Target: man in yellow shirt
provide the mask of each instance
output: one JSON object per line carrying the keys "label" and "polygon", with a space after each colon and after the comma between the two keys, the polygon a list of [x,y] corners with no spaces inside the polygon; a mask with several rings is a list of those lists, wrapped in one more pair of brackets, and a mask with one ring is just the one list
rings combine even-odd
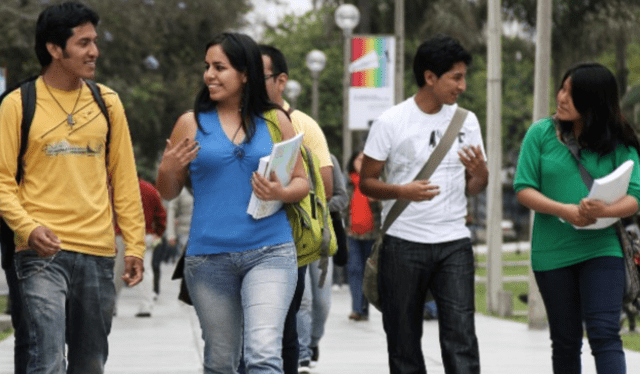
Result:
{"label": "man in yellow shirt", "polygon": [[[288,110],[296,133],[304,133],[303,142],[319,160],[320,171],[327,201],[329,200],[333,193],[333,165],[325,136],[317,122],[313,118],[298,110],[293,111],[283,97],[283,93],[288,79],[288,69],[284,55],[276,47],[265,45],[260,45],[262,55],[267,89],[270,100]],[[300,308],[306,283],[314,289],[314,295],[319,293],[318,281],[322,270],[318,267],[320,259],[307,265],[299,267],[297,287],[285,323],[283,335],[283,366],[285,374],[309,373],[311,354],[310,347],[298,345],[298,336],[297,315]],[[324,323],[328,315],[330,304],[330,298],[331,284],[324,286],[323,291],[329,291],[319,298],[323,307],[321,315],[318,319],[318,335],[322,336]],[[332,263],[330,259],[327,271],[326,279],[332,279]],[[305,332],[309,332],[311,326],[305,326]],[[307,267],[310,272],[307,276]],[[297,366],[300,358],[300,367]],[[306,277],[310,279],[305,282]]]}
{"label": "man in yellow shirt", "polygon": [[124,110],[117,94],[105,86],[99,85],[102,97],[106,105],[110,122],[105,118],[84,80],[94,78],[98,55],[96,26],[99,20],[98,15],[84,5],[70,2],[49,7],[39,15],[36,30],[36,54],[43,68],[41,76],[36,79],[36,108],[22,162],[23,175],[20,184],[16,183],[21,132],[22,106],[20,90],[13,91],[3,100],[0,111],[0,211],[5,221],[15,234],[15,268],[28,337],[29,355],[26,365],[27,373],[102,373],[108,352],[108,340],[113,314],[115,290],[113,280],[115,245],[112,210],[108,189],[109,183],[113,188],[114,209],[126,243],[124,281],[133,286],[142,279],[144,249],[144,220],[130,136]]}

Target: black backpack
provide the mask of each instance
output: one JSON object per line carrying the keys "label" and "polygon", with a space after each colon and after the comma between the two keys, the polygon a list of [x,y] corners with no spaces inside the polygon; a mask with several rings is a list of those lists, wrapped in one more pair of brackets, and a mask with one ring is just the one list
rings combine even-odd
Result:
{"label": "black backpack", "polygon": [[[16,182],[20,184],[23,172],[22,165],[22,159],[26,151],[29,132],[35,112],[36,102],[36,81],[37,77],[33,77],[23,82],[13,89],[6,90],[0,97],[0,103],[11,92],[18,88],[21,90],[23,114],[21,125],[21,143],[18,158],[18,168],[16,176]],[[3,219],[0,219],[0,241],[2,258],[1,265],[3,269],[7,269],[13,265],[13,255],[15,251],[14,233],[9,227]],[[106,119],[108,128],[106,144],[105,159],[108,156],[111,124],[106,105],[101,95],[100,89],[95,82],[86,79],[85,82],[89,88],[93,97]]]}

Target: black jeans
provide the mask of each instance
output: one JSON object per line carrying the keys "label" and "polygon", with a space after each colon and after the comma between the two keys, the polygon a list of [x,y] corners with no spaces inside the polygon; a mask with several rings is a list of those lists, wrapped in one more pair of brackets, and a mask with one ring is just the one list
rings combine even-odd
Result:
{"label": "black jeans", "polygon": [[598,373],[615,374],[622,374],[626,372],[625,358],[619,333],[619,322],[624,286],[624,267],[622,258],[606,256],[592,259],[563,268],[547,271],[535,271],[535,277],[547,311],[552,343],[552,351],[553,373],[576,374],[581,373],[581,350],[583,338],[583,319],[586,325],[588,338]]}
{"label": "black jeans", "polygon": [[306,265],[298,268],[298,279],[295,292],[288,312],[285,321],[283,335],[282,355],[283,361],[284,374],[298,374],[299,345],[297,327],[297,312],[299,311],[305,287],[305,279],[307,267]]}
{"label": "black jeans", "polygon": [[442,357],[446,374],[480,373],[478,344],[475,332],[474,314],[475,310],[474,299],[474,262],[471,244],[468,238],[443,243],[427,244],[412,242],[386,235],[384,239],[379,268],[379,288],[384,329],[387,337],[390,374],[426,374],[426,369],[421,347],[424,306],[427,290],[431,291],[437,304]]}

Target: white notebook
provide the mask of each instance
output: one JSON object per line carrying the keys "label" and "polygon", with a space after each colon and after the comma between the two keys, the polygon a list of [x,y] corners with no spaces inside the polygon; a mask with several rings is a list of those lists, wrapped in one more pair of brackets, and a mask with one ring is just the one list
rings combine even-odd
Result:
{"label": "white notebook", "polygon": [[[284,141],[274,144],[271,154],[261,158],[257,171],[264,176],[271,176],[271,171],[275,171],[276,175],[284,187],[289,184],[294,167],[300,153],[300,149],[304,133],[301,132],[294,137]],[[253,192],[246,212],[256,219],[260,219],[271,215],[278,211],[283,205],[282,201],[277,200],[269,201],[263,201],[257,197]]]}
{"label": "white notebook", "polygon": [[[634,163],[631,159],[622,164],[611,173],[603,177],[594,180],[592,187],[588,196],[588,198],[599,200],[607,204],[612,204],[626,196]],[[620,218],[599,218],[594,224],[583,227],[579,227],[573,226],[577,229],[601,229],[613,225]]]}

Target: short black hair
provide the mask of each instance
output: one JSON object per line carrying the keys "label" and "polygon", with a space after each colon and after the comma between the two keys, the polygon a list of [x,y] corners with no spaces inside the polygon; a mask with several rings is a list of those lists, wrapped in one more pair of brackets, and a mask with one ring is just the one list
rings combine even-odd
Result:
{"label": "short black hair", "polygon": [[91,23],[96,27],[100,19],[98,14],[86,6],[76,2],[66,2],[61,4],[53,5],[47,8],[39,15],[36,26],[36,35],[35,52],[40,63],[43,68],[48,66],[52,62],[52,57],[48,51],[46,45],[48,43],[52,43],[59,46],[64,50],[68,39],[73,35],[73,28],[87,23]]}
{"label": "short black hair", "polygon": [[449,36],[442,34],[437,35],[421,44],[418,48],[414,58],[413,69],[416,82],[419,87],[423,87],[425,84],[424,72],[428,70],[434,73],[437,77],[441,76],[452,68],[455,63],[462,62],[468,66],[472,61],[472,55],[464,49],[457,40]]}
{"label": "short black hair", "polygon": [[277,76],[283,73],[288,74],[288,68],[287,64],[286,59],[281,51],[275,47],[270,45],[261,44],[259,47],[261,54],[269,57],[271,61],[271,65],[272,71],[273,76]]}

